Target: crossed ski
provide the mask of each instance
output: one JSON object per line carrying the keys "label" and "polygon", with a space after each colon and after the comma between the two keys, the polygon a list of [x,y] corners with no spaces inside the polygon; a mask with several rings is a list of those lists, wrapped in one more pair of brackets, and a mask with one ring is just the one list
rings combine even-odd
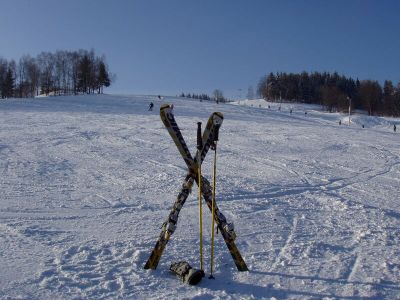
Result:
{"label": "crossed ski", "polygon": [[[198,149],[195,158],[193,158],[187,146],[173,115],[171,107],[167,104],[160,107],[160,115],[162,120],[185,162],[189,170],[186,176],[180,192],[171,210],[167,220],[163,225],[161,233],[153,250],[148,260],[145,265],[144,269],[156,269],[159,261],[168,241],[175,230],[180,211],[191,191],[194,181],[198,184],[200,179],[202,194],[211,212],[212,210],[212,189],[210,184],[207,179],[202,176],[199,178],[197,170],[197,165],[202,163],[209,149],[213,142],[214,137],[222,123],[223,119],[222,113],[216,112],[211,115],[208,121],[202,137],[203,143],[203,147],[200,151],[200,162],[197,161],[198,153]],[[232,226],[226,222],[226,219],[215,204],[214,218],[235,263],[239,271],[249,271],[241,255],[234,242],[236,235]]]}

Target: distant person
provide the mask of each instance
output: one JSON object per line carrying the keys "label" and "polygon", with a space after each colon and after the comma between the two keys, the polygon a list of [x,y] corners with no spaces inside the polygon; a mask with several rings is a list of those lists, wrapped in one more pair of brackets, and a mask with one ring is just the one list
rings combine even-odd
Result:
{"label": "distant person", "polygon": [[161,100],[162,99],[160,95],[158,95],[158,99]]}
{"label": "distant person", "polygon": [[292,114],[292,109],[290,109],[290,114]]}
{"label": "distant person", "polygon": [[154,106],[153,102],[152,101],[149,105],[148,111],[152,111],[152,110]]}
{"label": "distant person", "polygon": [[339,120],[339,125],[341,125],[341,120]]}
{"label": "distant person", "polygon": [[396,128],[397,130],[395,123],[393,127],[394,132],[396,132]]}

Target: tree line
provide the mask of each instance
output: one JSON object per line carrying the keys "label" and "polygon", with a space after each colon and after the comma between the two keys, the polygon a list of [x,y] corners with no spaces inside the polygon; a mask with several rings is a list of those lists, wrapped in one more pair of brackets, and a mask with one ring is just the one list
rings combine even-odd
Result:
{"label": "tree line", "polygon": [[186,94],[182,92],[179,96],[180,97],[185,98],[189,98],[203,100],[209,101],[212,100],[210,96],[206,94],[202,93],[204,94],[187,93]]}
{"label": "tree line", "polygon": [[105,56],[96,56],[94,49],[90,50],[66,51],[59,50],[54,53],[48,52],[43,52],[34,57],[26,55],[20,58],[18,62],[11,60],[9,61],[0,57],[0,95],[2,99],[6,98],[15,97],[19,98],[32,97],[42,94],[66,95],[84,93],[102,93],[104,87],[110,86],[112,81],[112,76],[108,69]]}
{"label": "tree line", "polygon": [[260,79],[258,87],[258,93],[265,99],[272,101],[299,102],[318,104],[322,105],[329,111],[347,111],[351,102],[351,109],[362,109],[367,111],[369,115],[377,115],[400,116],[400,81],[395,88],[392,81],[388,80],[385,81],[382,88],[378,81],[370,80],[354,80],[353,78],[340,75],[336,72],[332,73],[326,72],[321,73],[317,72],[310,73],[306,72],[298,73],[271,73]]}
{"label": "tree line", "polygon": [[188,93],[186,94],[182,92],[179,96],[180,97],[187,98],[198,99],[201,101],[205,100],[208,101],[222,102],[224,102],[222,103],[230,101],[226,98],[224,96],[222,91],[218,89],[215,89],[213,92],[213,97],[211,97],[207,94],[203,93],[202,94]]}

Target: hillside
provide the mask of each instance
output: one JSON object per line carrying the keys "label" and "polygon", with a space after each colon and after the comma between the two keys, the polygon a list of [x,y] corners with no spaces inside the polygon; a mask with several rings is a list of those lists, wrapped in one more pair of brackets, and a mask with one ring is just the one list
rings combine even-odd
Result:
{"label": "hillside", "polygon": [[[231,104],[218,104],[166,97],[162,101],[153,96],[101,96],[56,97],[0,101],[0,185],[2,193],[0,204],[0,299],[89,299],[116,298],[139,299],[252,299],[271,298],[312,299],[400,298],[400,198],[400,132],[394,133],[392,127],[399,119],[385,119],[356,115],[351,126],[338,125],[338,121],[346,122],[346,115],[322,113],[316,107],[294,106],[277,111],[276,104],[268,109],[266,103],[257,100]],[[236,243],[251,271],[238,273],[220,234],[216,235],[216,280],[203,279],[197,287],[186,286],[167,270],[172,262],[184,260],[198,268],[198,230],[196,188],[191,194],[181,212],[177,228],[162,257],[157,270],[151,271],[142,269],[160,233],[160,228],[174,202],[187,170],[184,162],[160,120],[158,110],[162,103],[174,103],[175,117],[193,154],[196,146],[196,123],[201,120],[204,124],[212,111],[222,111],[225,117],[220,133],[218,156],[217,204],[228,220],[234,222],[237,235]],[[209,269],[210,214],[204,208],[205,248],[206,273]],[[209,152],[203,165],[204,175],[211,179],[212,156]],[[155,104],[154,111],[147,111],[150,100]]]}

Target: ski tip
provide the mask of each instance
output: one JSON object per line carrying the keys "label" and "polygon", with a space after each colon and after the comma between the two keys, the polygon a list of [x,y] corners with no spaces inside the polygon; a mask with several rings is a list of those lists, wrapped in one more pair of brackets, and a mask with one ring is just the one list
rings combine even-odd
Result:
{"label": "ski tip", "polygon": [[222,112],[215,112],[212,114],[219,116],[221,118],[223,118],[224,117]]}
{"label": "ski tip", "polygon": [[170,104],[162,104],[160,107],[160,111],[170,107]]}

